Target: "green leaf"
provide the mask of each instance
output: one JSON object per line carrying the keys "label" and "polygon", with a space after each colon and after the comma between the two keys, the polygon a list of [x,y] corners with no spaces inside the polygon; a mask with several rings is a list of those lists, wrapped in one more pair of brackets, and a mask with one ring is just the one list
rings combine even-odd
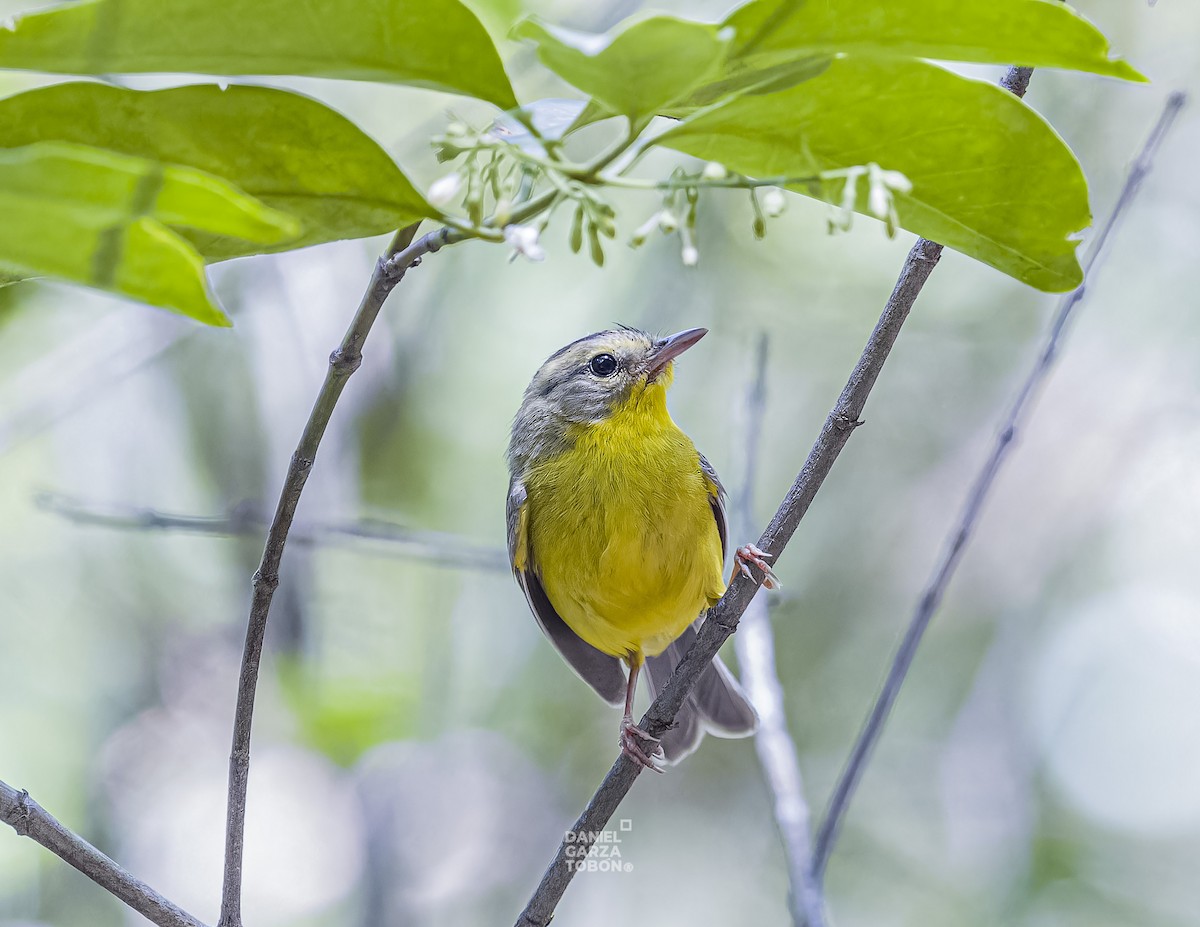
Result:
{"label": "green leaf", "polygon": [[170,226],[180,226],[274,243],[299,231],[296,222],[216,177],[200,171],[61,142],[45,142],[0,151],[0,248],[0,263],[12,276],[51,276],[88,285],[173,310],[211,325],[230,325],[208,290],[201,255]]}
{"label": "green leaf", "polygon": [[[903,172],[913,184],[912,193],[894,195],[901,226],[969,255],[1039,289],[1064,292],[1082,280],[1073,236],[1090,223],[1086,182],[1074,155],[1050,126],[1020,99],[992,84],[964,78],[924,61],[848,58],[837,58],[825,73],[790,90],[768,96],[747,96],[693,115],[659,137],[658,143],[760,178],[797,177],[875,162],[885,169]],[[816,189],[797,188],[832,203],[841,202],[843,183],[826,181]],[[866,213],[866,190],[861,188],[855,209]]]}
{"label": "green leaf", "polygon": [[102,0],[81,0],[19,17],[11,30],[0,29],[0,67],[74,74],[153,73],[191,73],[221,75],[294,75],[408,84],[478,97],[507,110],[517,103],[494,44],[474,13],[458,0]]}
{"label": "green leaf", "polygon": [[222,177],[271,206],[298,218],[303,227],[299,236],[283,244],[270,245],[199,232],[187,234],[208,261],[384,233],[436,214],[383,149],[350,121],[317,101],[284,90],[236,85],[223,90],[208,84],[145,92],[92,83],[73,82],[45,87],[0,100],[0,147],[13,147],[43,140],[69,141],[157,161],[185,165]]}
{"label": "green leaf", "polygon": [[824,0],[818,3],[801,0],[753,0],[729,14],[723,25],[736,32],[730,61],[756,60],[764,66],[787,60],[840,53],[892,57],[908,57],[1073,69],[1132,80],[1146,79],[1127,63],[1109,58],[1109,46],[1103,34],[1067,5],[1056,0]]}
{"label": "green leaf", "polygon": [[588,34],[551,26],[532,16],[521,21],[513,28],[513,38],[535,41],[540,62],[574,86],[590,95],[610,111],[638,121],[651,117],[688,96],[693,90],[718,75],[728,44],[728,37],[718,35],[718,26],[667,16],[655,16],[637,21],[609,34]]}
{"label": "green leaf", "polygon": [[801,57],[763,66],[760,60],[751,55],[748,59],[730,59],[718,79],[697,88],[683,103],[672,108],[666,115],[683,116],[699,108],[742,94],[762,94],[778,92],[815,77],[824,72],[832,61],[831,56]]}
{"label": "green leaf", "polygon": [[537,19],[525,19],[513,29],[514,37],[535,40],[542,63],[594,98],[568,132],[615,114],[685,116],[697,109],[742,95],[775,93],[820,75],[837,54],[890,58],[923,58],[1064,68],[1141,81],[1146,79],[1124,61],[1110,59],[1107,40],[1096,28],[1059,0],[820,0],[753,0],[733,11],[719,27],[664,16],[620,26],[607,35],[582,34],[546,25]]}
{"label": "green leaf", "polygon": [[[827,57],[805,58],[760,68],[746,66],[743,62],[728,61],[716,79],[700,84],[680,100],[660,109],[659,115],[682,118],[702,108],[745,94],[759,94],[774,93],[815,77],[827,69],[832,59]],[[593,97],[583,105],[576,119],[561,133],[565,136],[594,123],[617,115]]]}

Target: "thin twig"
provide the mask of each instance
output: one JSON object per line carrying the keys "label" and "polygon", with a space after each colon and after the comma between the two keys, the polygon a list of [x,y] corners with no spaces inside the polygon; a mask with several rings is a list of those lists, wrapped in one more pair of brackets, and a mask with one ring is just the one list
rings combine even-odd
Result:
{"label": "thin twig", "polygon": [[1152,159],[1185,102],[1185,94],[1178,92],[1171,94],[1158,121],[1133,164],[1117,202],[1096,237],[1083,264],[1084,281],[1062,299],[1039,356],[1022,385],[996,437],[991,453],[980,469],[940,561],[927,582],[877,698],[854,745],[846,765],[834,789],[826,816],[818,831],[812,873],[821,880],[849,804],[909,670],[923,636],[958,565],[1002,465],[1010,451],[1019,426],[1023,425],[1033,398],[1049,374],[1070,317],[1084,295],[1089,278],[1115,225],[1133,200],[1152,163]]}
{"label": "thin twig", "polygon": [[[417,529],[383,519],[360,519],[349,521],[294,523],[289,536],[289,543],[304,545],[346,546],[367,543],[377,544],[379,551],[388,555],[427,562],[436,566],[460,569],[511,571],[505,551],[498,548],[476,544],[451,534]],[[35,504],[42,510],[81,525],[128,531],[168,531],[216,537],[259,536],[268,523],[260,512],[246,505],[237,505],[224,516],[203,516],[163,512],[152,508],[129,506],[105,506],[55,492],[43,491],[34,495]]]}
{"label": "thin twig", "polygon": [[219,927],[241,927],[244,833],[252,719],[257,679],[267,620],[273,594],[279,582],[279,566],[297,505],[314,461],[320,441],[347,380],[362,363],[361,348],[388,294],[421,258],[458,239],[455,233],[443,227],[413,242],[418,225],[414,224],[396,233],[386,256],[378,261],[360,305],[338,349],[330,357],[329,368],[288,469],[274,517],[269,530],[260,566],[253,579],[253,593],[239,679],[229,771],[223,891]]}
{"label": "thin twig", "polygon": [[[759,716],[759,727],[755,737],[755,749],[773,800],[774,815],[784,849],[790,889],[789,902],[795,927],[825,927],[824,904],[821,888],[811,874],[812,850],[809,807],[804,796],[803,780],[796,747],[788,730],[783,689],[776,669],[774,641],[769,618],[766,591],[760,591],[751,601],[741,619],[740,632],[734,638],[741,680]],[[760,338],[756,354],[755,377],[746,402],[748,417],[745,439],[746,463],[743,488],[736,510],[740,536],[748,536],[753,522],[753,493],[765,415],[768,340],[765,332]]]}
{"label": "thin twig", "polygon": [[[915,301],[942,254],[943,246],[921,237],[910,250],[893,291],[838,400],[826,420],[802,468],[757,545],[778,559],[851,435],[858,424],[867,399]],[[734,633],[742,616],[758,588],[756,582],[739,574],[735,577],[719,602],[708,613],[695,643],[638,724],[654,737],[669,729],[684,699],[725,641]],[[574,845],[567,839],[569,835],[602,831],[642,769],[622,753],[562,843],[517,922],[517,927],[547,927],[576,870],[571,864]],[[1024,93],[1032,68],[1009,68],[1000,84],[1020,97]]]}
{"label": "thin twig", "polygon": [[0,820],[12,827],[19,836],[27,836],[75,868],[103,888],[160,927],[205,927],[202,922],[162,896],[82,838],[65,827],[22,790],[17,790],[0,780]]}

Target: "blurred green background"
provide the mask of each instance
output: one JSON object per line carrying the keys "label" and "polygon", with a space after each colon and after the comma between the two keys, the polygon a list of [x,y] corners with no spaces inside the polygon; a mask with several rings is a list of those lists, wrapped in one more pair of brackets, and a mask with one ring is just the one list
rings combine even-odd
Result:
{"label": "blurred green background", "polygon": [[[260,685],[249,801],[245,912],[253,926],[510,923],[615,754],[616,719],[544,641],[502,561],[507,430],[525,384],[547,354],[576,337],[619,321],[664,332],[704,324],[712,333],[678,365],[672,412],[732,488],[743,485],[747,396],[759,332],[770,335],[767,419],[753,517],[761,527],[793,478],[877,317],[911,241],[861,217],[850,234],[826,235],[824,206],[798,198],[756,243],[745,197],[713,195],[702,202],[699,267],[681,267],[674,238],[611,251],[605,270],[569,252],[559,223],[546,234],[546,263],[509,262],[503,249],[468,243],[428,259],[392,296],[336,413],[304,497],[283,568]],[[1200,238],[1200,106],[1184,114],[1095,280],[1060,361],[933,627],[853,808],[827,877],[837,925],[1200,925],[1200,319],[1194,281]],[[385,241],[372,239],[224,264],[213,275],[237,327],[221,331],[65,285],[23,284],[0,292],[0,775],[206,922],[218,915],[226,765],[236,675],[261,530],[327,362]],[[1011,394],[1031,362],[1055,300],[949,251],[916,306],[854,436],[779,565],[785,591],[771,605],[781,675],[813,810],[819,812]],[[559,908],[561,924],[601,926],[640,912],[661,924],[788,923],[783,860],[751,742],[714,740],[663,778],[642,777],[620,811],[626,872],[581,875]],[[1084,163],[1097,216],[1111,208],[1129,161],[1173,88],[1200,92],[1200,6],[1083,0],[1078,5],[1154,83],[1144,87],[1075,74],[1036,72],[1027,99],[1056,126]],[[468,100],[397,88],[295,79],[285,84],[325,100],[361,124],[425,185],[442,173],[426,142],[451,112],[480,124],[490,116]],[[0,924],[108,925],[142,920],[42,849],[0,832]],[[49,509],[44,493],[135,522],[143,510],[241,518],[253,527],[237,539],[93,526]],[[577,28],[606,29],[638,4],[495,3],[480,11],[496,36],[525,9]],[[444,535],[413,546],[346,539],[329,527],[374,518]],[[523,99],[566,92],[531,82],[528,49],[501,45]],[[657,207],[634,193],[619,204],[626,233]],[[721,2],[654,6],[718,19]],[[35,85],[38,76],[1,73],[2,94]],[[31,5],[0,0],[3,15]]]}

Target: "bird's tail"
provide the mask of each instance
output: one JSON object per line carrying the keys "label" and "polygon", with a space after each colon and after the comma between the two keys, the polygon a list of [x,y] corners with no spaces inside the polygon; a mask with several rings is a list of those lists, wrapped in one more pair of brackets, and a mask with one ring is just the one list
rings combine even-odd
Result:
{"label": "bird's tail", "polygon": [[[697,683],[688,695],[676,719],[676,725],[662,736],[662,745],[667,761],[674,764],[697,748],[706,731],[722,737],[743,737],[754,733],[758,724],[758,716],[741,686],[718,656],[702,673]],[[695,641],[697,634],[694,626],[689,628],[660,654],[645,660],[646,675],[652,698],[660,691]]]}

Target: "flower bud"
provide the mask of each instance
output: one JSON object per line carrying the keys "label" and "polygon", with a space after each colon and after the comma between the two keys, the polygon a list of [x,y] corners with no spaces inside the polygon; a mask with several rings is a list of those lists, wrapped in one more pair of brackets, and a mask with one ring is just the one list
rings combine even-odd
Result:
{"label": "flower bud", "polygon": [[772,187],[765,190],[761,200],[763,210],[766,215],[773,218],[780,216],[785,211],[787,204],[787,199],[784,191],[776,187]]}
{"label": "flower bud", "polygon": [[699,255],[693,234],[694,224],[688,224],[683,227],[680,233],[682,241],[681,256],[681,260],[684,266],[689,267],[693,267],[698,263]]}

